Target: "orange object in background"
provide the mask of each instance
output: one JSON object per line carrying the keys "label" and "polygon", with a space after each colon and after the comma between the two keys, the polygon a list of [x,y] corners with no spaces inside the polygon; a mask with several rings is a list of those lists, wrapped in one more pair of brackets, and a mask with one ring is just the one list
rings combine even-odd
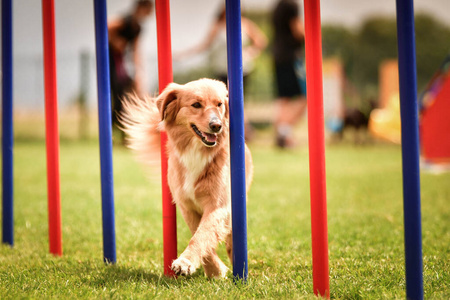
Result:
{"label": "orange object in background", "polygon": [[400,115],[399,92],[399,88],[398,65],[397,60],[390,60],[383,62],[380,66],[379,75],[379,108],[373,110],[370,115],[368,127],[369,131],[373,136],[382,140],[399,144],[401,143],[401,124]]}
{"label": "orange object in background", "polygon": [[376,109],[373,110],[370,115],[368,127],[370,132],[374,137],[397,144],[401,144],[401,128],[400,113],[399,94],[397,94],[392,96],[389,101],[387,101],[384,108]]}
{"label": "orange object in background", "polygon": [[382,62],[379,69],[379,108],[386,108],[393,95],[399,95],[399,81],[398,68],[398,64],[397,60],[387,60]]}

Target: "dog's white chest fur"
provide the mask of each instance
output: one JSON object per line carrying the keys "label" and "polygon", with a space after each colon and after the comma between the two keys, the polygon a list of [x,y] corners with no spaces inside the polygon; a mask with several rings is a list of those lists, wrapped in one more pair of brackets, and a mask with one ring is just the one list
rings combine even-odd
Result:
{"label": "dog's white chest fur", "polygon": [[205,169],[209,163],[211,163],[213,156],[211,155],[206,155],[201,151],[204,146],[195,142],[192,142],[190,147],[187,147],[186,152],[180,153],[178,156],[181,163],[185,168],[184,181],[183,185],[183,189],[186,198],[190,199],[199,208],[200,206],[196,203],[195,194],[195,185],[200,175]]}

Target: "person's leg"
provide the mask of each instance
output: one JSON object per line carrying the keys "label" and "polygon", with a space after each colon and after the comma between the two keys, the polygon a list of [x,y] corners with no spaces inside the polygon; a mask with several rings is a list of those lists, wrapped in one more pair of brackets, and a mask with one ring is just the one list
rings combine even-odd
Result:
{"label": "person's leg", "polygon": [[276,144],[280,147],[290,147],[294,145],[292,134],[292,129],[299,121],[303,115],[306,108],[306,100],[304,96],[305,92],[297,75],[295,60],[290,62],[275,63],[275,76],[277,87],[278,97],[276,100],[276,114],[274,122],[275,122],[276,136]]}
{"label": "person's leg", "polygon": [[302,96],[301,96],[294,99],[289,102],[290,106],[289,109],[289,114],[287,122],[292,126],[295,126],[301,119],[304,115],[305,112],[307,108],[307,105],[306,98]]}
{"label": "person's leg", "polygon": [[276,140],[277,146],[284,148],[285,147],[291,147],[295,145],[295,141],[292,134],[293,129],[299,122],[304,115],[307,105],[306,99],[303,97],[298,97],[294,99],[284,98],[280,98],[276,100],[277,111],[275,119],[276,136]]}
{"label": "person's leg", "polygon": [[292,125],[290,119],[291,112],[290,111],[291,107],[290,103],[290,99],[285,97],[281,97],[276,100],[276,114],[274,122],[275,122],[276,138],[276,145],[282,148],[287,147],[291,144],[289,140],[291,136],[292,130]]}

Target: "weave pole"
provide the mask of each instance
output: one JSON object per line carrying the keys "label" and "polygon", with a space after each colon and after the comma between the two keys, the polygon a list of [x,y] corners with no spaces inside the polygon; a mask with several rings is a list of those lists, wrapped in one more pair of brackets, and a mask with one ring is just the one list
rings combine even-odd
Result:
{"label": "weave pole", "polygon": [[243,86],[242,51],[241,20],[240,0],[226,0],[226,23],[227,45],[228,73],[229,100],[230,114],[230,155],[232,210],[232,228],[233,250],[233,275],[237,279],[247,280],[248,273],[247,232],[246,199],[245,155],[244,124]]}
{"label": "weave pole", "polygon": [[415,49],[414,20],[414,9],[412,0],[396,0],[399,71],[400,102],[402,148],[403,193],[404,211],[404,221],[406,284],[406,293],[407,299],[423,299],[423,272],[422,249],[420,183],[419,148],[417,89]]}
{"label": "weave pole", "polygon": [[324,125],[323,100],[322,61],[321,25],[320,14],[320,0],[304,0],[305,14],[305,43],[308,113],[309,162],[310,172],[311,221],[312,249],[313,285],[314,294],[329,297],[329,272],[328,249],[327,218],[325,156]]}
{"label": "weave pole", "polygon": [[48,210],[49,249],[51,254],[62,256],[61,211],[60,188],[59,155],[59,140],[58,117],[57,92],[56,50],[55,33],[55,25],[54,0],[42,0],[43,39],[44,69],[45,97],[46,137],[47,171]]}
{"label": "weave pole", "polygon": [[[170,267],[172,263],[177,257],[177,239],[176,216],[176,206],[172,202],[172,196],[169,188],[167,179],[168,159],[166,150],[167,136],[166,132],[161,132],[161,162],[162,190],[163,230],[164,274],[167,276],[176,276]],[[173,81],[172,64],[171,36],[170,21],[170,11],[169,0],[155,0],[157,32],[158,64],[159,84],[159,91],[162,92],[167,85]]]}
{"label": "weave pole", "polygon": [[2,0],[2,19],[1,23],[2,33],[2,243],[8,244],[12,247],[14,243],[13,216],[13,53],[12,49],[13,45],[12,34],[12,0]]}
{"label": "weave pole", "polygon": [[101,185],[102,203],[103,238],[104,260],[107,263],[116,263],[116,258],[115,224],[114,213],[113,167],[112,160],[112,121],[109,67],[108,39],[107,22],[107,15],[106,0],[94,0],[95,27],[96,47],[97,74],[98,96],[99,133],[100,151]]}

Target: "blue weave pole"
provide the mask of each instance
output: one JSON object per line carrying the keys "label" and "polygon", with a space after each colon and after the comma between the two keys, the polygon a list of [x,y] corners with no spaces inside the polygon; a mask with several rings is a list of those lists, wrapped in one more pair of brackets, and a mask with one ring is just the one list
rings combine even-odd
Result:
{"label": "blue weave pole", "polygon": [[107,19],[106,0],[94,0],[95,28],[96,45],[97,69],[98,101],[99,127],[100,153],[101,181],[102,204],[103,237],[104,261],[107,263],[116,263],[116,257],[115,224],[114,215],[114,201],[113,178],[112,151],[112,122],[109,65]]}
{"label": "blue weave pole", "polygon": [[245,156],[244,124],[243,86],[242,51],[241,20],[240,0],[226,0],[226,7],[227,54],[228,60],[228,77],[230,116],[230,138],[231,160],[231,185],[232,207],[232,228],[233,250],[233,274],[236,279],[246,280],[248,276],[247,235],[246,204]]}
{"label": "blue weave pole", "polygon": [[2,0],[2,21],[1,25],[2,29],[2,242],[13,246],[14,242],[13,225],[13,76],[12,31],[12,0]]}
{"label": "blue weave pole", "polygon": [[397,18],[398,51],[399,67],[400,103],[402,145],[402,153],[404,212],[406,285],[406,295],[408,299],[423,299],[423,277],[422,244],[421,222],[420,191],[419,145],[418,122],[417,84],[416,73],[415,45],[414,24],[414,15],[413,0],[396,0]]}

